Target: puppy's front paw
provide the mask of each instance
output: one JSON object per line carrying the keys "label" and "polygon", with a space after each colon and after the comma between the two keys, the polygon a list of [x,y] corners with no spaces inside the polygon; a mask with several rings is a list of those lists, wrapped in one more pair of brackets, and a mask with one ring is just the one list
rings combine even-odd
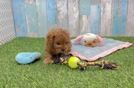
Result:
{"label": "puppy's front paw", "polygon": [[50,58],[46,57],[48,58],[45,58],[44,63],[47,64],[52,64],[54,61]]}

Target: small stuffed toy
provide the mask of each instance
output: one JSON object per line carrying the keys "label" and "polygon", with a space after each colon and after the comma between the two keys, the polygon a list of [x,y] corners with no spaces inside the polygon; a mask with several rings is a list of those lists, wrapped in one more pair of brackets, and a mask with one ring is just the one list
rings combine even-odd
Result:
{"label": "small stuffed toy", "polygon": [[75,44],[79,44],[90,47],[100,46],[104,44],[102,44],[103,42],[103,38],[99,36],[92,33],[88,33],[81,35],[72,40],[72,43]]}
{"label": "small stuffed toy", "polygon": [[20,52],[22,53],[18,53],[15,58],[18,63],[21,64],[29,64],[37,60],[41,57],[41,53],[37,52]]}

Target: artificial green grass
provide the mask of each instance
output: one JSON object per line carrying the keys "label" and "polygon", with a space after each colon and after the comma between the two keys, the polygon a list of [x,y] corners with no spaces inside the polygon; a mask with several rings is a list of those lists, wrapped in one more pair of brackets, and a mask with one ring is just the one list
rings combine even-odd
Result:
{"label": "artificial green grass", "polygon": [[[27,65],[20,65],[16,63],[15,59],[15,55],[20,52],[25,51],[38,51],[42,53],[43,55],[44,51],[44,39],[42,38],[17,38],[12,41],[4,45],[0,46],[0,88],[133,88],[134,86],[134,46],[133,46],[129,48],[118,51],[110,55],[105,57],[105,59],[118,63],[120,66],[118,70],[103,70],[96,67],[90,67],[86,70],[85,71],[81,71],[77,69],[73,70],[68,67],[69,66],[63,65],[57,65],[53,64],[49,65],[45,65],[43,62],[43,57],[38,61],[34,63]],[[112,37],[112,38],[124,41],[128,41],[134,43],[134,37]]]}

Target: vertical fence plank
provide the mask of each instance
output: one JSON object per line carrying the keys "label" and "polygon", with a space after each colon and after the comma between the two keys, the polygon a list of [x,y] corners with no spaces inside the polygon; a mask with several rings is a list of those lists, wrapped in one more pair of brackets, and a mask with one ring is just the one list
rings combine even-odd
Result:
{"label": "vertical fence plank", "polygon": [[49,30],[57,25],[57,11],[56,0],[47,0],[47,20],[48,30]]}
{"label": "vertical fence plank", "polygon": [[71,34],[71,36],[75,36],[79,34],[79,0],[68,0],[68,19],[69,23],[68,21],[69,25],[69,31]]}
{"label": "vertical fence plank", "polygon": [[122,10],[121,8],[122,15],[121,24],[122,24],[121,29],[125,30],[124,31],[123,35],[126,35],[126,28],[127,20],[127,16],[128,12],[127,14],[128,10],[127,12],[128,8],[128,0],[122,0],[121,6]]}
{"label": "vertical fence plank", "polygon": [[37,11],[36,2],[35,0],[30,1],[26,0],[25,3],[25,11],[27,12],[25,12],[27,27],[27,32],[29,37],[37,37],[39,32],[38,31],[38,15]]}
{"label": "vertical fence plank", "polygon": [[36,0],[36,4],[38,17],[38,36],[41,37],[45,37],[48,31],[47,26],[47,21],[46,8],[46,0]]}
{"label": "vertical fence plank", "polygon": [[114,1],[113,5],[114,3],[113,7],[114,5],[113,10],[113,35],[125,35],[126,31],[126,22],[127,18],[126,20],[127,14],[127,3],[128,5],[127,0],[114,0]]}
{"label": "vertical fence plank", "polygon": [[91,9],[90,22],[91,27],[89,28],[91,28],[91,32],[96,34],[100,34],[100,28],[101,18],[100,20],[101,16],[101,10],[100,5],[91,5]]}
{"label": "vertical fence plank", "polygon": [[112,0],[101,0],[101,35],[103,35],[110,36],[112,33],[111,34],[112,30]]}
{"label": "vertical fence plank", "polygon": [[67,10],[68,12],[67,8],[68,10],[67,5],[68,4],[67,0],[56,0],[57,2],[57,20],[58,18],[57,22],[57,26],[64,27],[62,28],[68,29],[68,21],[67,16],[68,18]]}
{"label": "vertical fence plank", "polygon": [[79,3],[80,16],[81,15],[85,15],[89,16],[90,14],[90,0],[80,0]]}
{"label": "vertical fence plank", "polygon": [[90,32],[90,16],[85,15],[81,15],[80,18],[80,34],[82,34]]}
{"label": "vertical fence plank", "polygon": [[128,9],[127,22],[127,26],[126,31],[128,36],[134,36],[134,0],[128,0]]}
{"label": "vertical fence plank", "polygon": [[25,5],[24,0],[12,0],[13,11],[14,15],[15,26],[16,32],[16,36],[26,36],[27,34],[27,28],[25,14]]}
{"label": "vertical fence plank", "polygon": [[79,4],[80,16],[80,22],[79,20],[80,24],[80,34],[84,34],[85,33],[90,32],[90,0],[80,0]]}

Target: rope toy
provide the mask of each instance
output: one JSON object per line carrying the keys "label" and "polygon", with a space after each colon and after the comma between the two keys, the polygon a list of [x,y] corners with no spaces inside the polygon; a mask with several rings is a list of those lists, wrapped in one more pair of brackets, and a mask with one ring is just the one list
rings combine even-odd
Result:
{"label": "rope toy", "polygon": [[67,64],[70,68],[75,69],[79,68],[80,70],[84,70],[89,66],[96,66],[102,69],[109,69],[110,70],[117,69],[118,65],[115,63],[107,61],[102,59],[103,60],[99,60],[90,62],[80,60],[80,58],[72,55],[70,54],[67,55],[61,54],[57,56],[54,62],[56,65],[57,63],[57,62],[61,64]]}

